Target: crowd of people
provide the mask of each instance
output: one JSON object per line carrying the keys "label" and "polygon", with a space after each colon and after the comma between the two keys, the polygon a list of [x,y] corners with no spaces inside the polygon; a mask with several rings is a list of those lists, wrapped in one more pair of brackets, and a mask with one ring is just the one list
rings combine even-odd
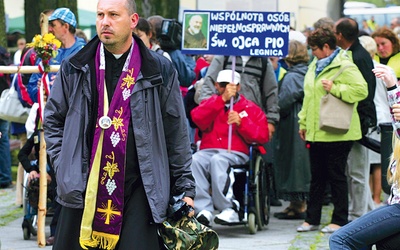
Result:
{"label": "crowd of people", "polygon": [[[227,225],[240,222],[240,203],[233,193],[234,175],[230,165],[245,164],[249,159],[249,146],[254,143],[267,149],[267,153],[262,156],[272,175],[269,193],[273,205],[281,205],[280,200],[289,201],[289,206],[272,215],[281,220],[305,220],[295,230],[300,233],[319,230],[330,235],[331,249],[364,249],[375,244],[380,249],[396,249],[400,230],[390,221],[399,215],[397,162],[399,157],[398,121],[400,117],[397,83],[400,77],[400,41],[394,30],[397,21],[392,19],[393,27],[376,27],[348,18],[336,20],[322,17],[308,34],[290,30],[288,55],[283,58],[264,58],[252,56],[186,55],[169,43],[163,43],[161,37],[164,18],[160,16],[138,17],[135,0],[99,0],[97,8],[96,35],[90,40],[78,37],[75,14],[67,8],[45,11],[49,21],[49,31],[63,44],[49,64],[61,64],[60,72],[50,75],[51,94],[46,97],[42,128],[37,109],[38,92],[41,87],[41,74],[21,75],[22,83],[28,94],[24,104],[33,106],[27,124],[11,124],[11,132],[21,140],[20,163],[17,179],[17,206],[22,204],[22,188],[24,171],[33,180],[41,173],[31,158],[38,160],[38,141],[45,139],[47,148],[49,180],[57,191],[54,204],[55,212],[47,244],[57,249],[80,249],[88,247],[98,249],[161,249],[163,244],[158,233],[158,226],[165,220],[171,196],[179,196],[195,210],[189,214],[208,227],[214,223]],[[320,127],[320,100],[328,93],[354,106],[348,131],[337,133]],[[395,130],[392,159],[387,173],[392,186],[389,202],[382,198],[382,165],[380,155],[370,149],[370,139],[380,140],[380,123],[393,122]],[[12,188],[10,155],[8,148],[9,123],[0,119],[0,188]],[[189,26],[183,29],[186,48],[207,48],[201,15],[189,16]],[[13,64],[24,65],[40,65],[32,49],[26,49],[26,40],[20,37]],[[321,226],[321,208],[330,202],[335,206],[329,225]],[[9,86],[6,77],[0,76],[0,92]],[[0,59],[11,57],[6,50],[0,49]],[[44,138],[39,138],[38,128],[44,130]],[[1,64],[8,65],[13,63],[3,60]]]}

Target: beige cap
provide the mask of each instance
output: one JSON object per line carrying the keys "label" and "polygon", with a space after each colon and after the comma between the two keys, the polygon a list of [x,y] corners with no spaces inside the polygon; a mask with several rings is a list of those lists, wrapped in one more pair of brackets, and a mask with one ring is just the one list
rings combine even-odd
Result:
{"label": "beige cap", "polygon": [[221,71],[220,71],[217,78],[217,82],[227,82],[231,83],[232,82],[236,84],[239,84],[240,80],[240,75],[239,73],[235,71],[234,74],[233,81],[232,78],[232,70],[223,70]]}

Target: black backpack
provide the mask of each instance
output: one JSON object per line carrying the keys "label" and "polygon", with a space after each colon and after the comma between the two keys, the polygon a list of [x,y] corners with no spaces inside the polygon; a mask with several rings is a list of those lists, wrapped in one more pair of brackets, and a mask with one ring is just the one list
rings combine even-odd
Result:
{"label": "black backpack", "polygon": [[[260,78],[259,85],[262,101],[263,104],[266,98],[263,91],[263,84],[262,84],[265,77],[266,72],[268,63],[270,63],[268,57],[255,57],[257,58],[261,58],[262,62],[262,73]],[[229,56],[225,56],[224,58],[223,69],[226,69],[226,67],[228,64],[228,60]],[[240,73],[239,71],[238,73]]]}

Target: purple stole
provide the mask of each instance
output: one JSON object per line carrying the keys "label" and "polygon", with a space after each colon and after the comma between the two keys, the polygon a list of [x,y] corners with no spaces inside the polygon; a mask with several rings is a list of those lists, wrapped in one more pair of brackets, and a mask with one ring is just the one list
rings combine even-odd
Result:
{"label": "purple stole", "polygon": [[122,224],[124,201],[124,189],[126,158],[126,147],[128,135],[128,128],[131,116],[130,103],[130,99],[141,65],[141,58],[138,46],[132,38],[132,44],[130,52],[126,60],[109,107],[108,102],[107,91],[105,87],[105,54],[103,45],[100,41],[96,54],[95,60],[98,96],[98,110],[97,121],[95,130],[91,155],[91,164],[85,199],[85,204],[81,227],[80,240],[81,245],[85,250],[88,247],[100,247],[104,249],[114,249],[119,240]]}

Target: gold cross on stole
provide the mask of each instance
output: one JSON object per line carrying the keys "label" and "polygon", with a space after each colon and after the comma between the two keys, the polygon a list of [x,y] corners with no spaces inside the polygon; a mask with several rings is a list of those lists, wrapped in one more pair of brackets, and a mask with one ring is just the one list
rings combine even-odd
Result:
{"label": "gold cross on stole", "polygon": [[105,224],[107,224],[107,226],[110,222],[110,218],[113,219],[114,215],[121,215],[121,212],[119,211],[114,210],[115,208],[115,206],[112,206],[112,200],[108,200],[107,208],[103,203],[103,208],[97,208],[97,212],[103,213],[103,218],[105,217],[106,219]]}

